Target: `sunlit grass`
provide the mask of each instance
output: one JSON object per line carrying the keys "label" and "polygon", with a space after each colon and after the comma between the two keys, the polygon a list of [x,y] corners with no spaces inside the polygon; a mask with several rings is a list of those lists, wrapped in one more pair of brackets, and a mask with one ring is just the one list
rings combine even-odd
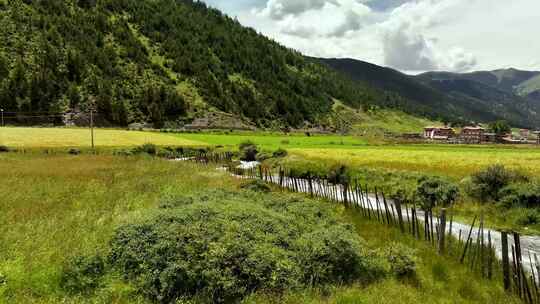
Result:
{"label": "sunlit grass", "polygon": [[[125,157],[80,155],[0,154],[0,191],[2,198],[0,205],[0,272],[5,281],[0,286],[0,303],[148,303],[130,285],[115,277],[106,278],[105,287],[93,294],[85,296],[69,295],[59,288],[59,279],[62,265],[66,259],[72,256],[105,252],[115,228],[144,215],[166,197],[197,193],[217,188],[238,191],[239,181],[212,167],[207,168],[187,163],[178,163],[144,157]],[[514,299],[508,297],[500,291],[500,284],[482,281],[461,265],[448,261],[429,246],[402,235],[396,230],[362,219],[357,213],[332,204],[327,208],[338,208],[343,215],[343,220],[356,225],[357,231],[372,248],[380,248],[392,241],[404,242],[418,250],[420,286],[416,286],[390,277],[369,285],[335,286],[320,290],[310,290],[295,292],[283,297],[275,295],[254,295],[245,303],[515,303]],[[442,263],[449,275],[449,281],[437,281],[432,274],[434,265]],[[473,288],[464,288],[467,284]]]}
{"label": "sunlit grass", "polygon": [[315,148],[336,149],[334,148],[349,149],[359,147],[367,144],[367,142],[361,138],[353,136],[325,135],[314,134],[310,136],[303,134],[294,134],[288,135],[272,133],[252,132],[239,132],[231,134],[192,133],[175,134],[178,138],[206,143],[209,145],[221,145],[236,148],[237,145],[248,140],[253,142],[263,149],[270,150],[274,150],[280,148],[286,149],[311,148]]}
{"label": "sunlit grass", "polygon": [[[0,145],[5,145],[11,147],[23,148],[40,147],[87,147],[91,146],[91,137],[90,130],[85,128],[10,128],[0,128]],[[196,141],[173,136],[168,134],[151,132],[128,131],[122,130],[95,129],[94,137],[95,145],[99,147],[113,147],[141,145],[147,143],[152,143],[158,145],[182,145],[186,146],[191,145],[205,145]]]}
{"label": "sunlit grass", "polygon": [[469,147],[459,146],[426,146],[404,145],[390,145],[388,146],[364,146],[353,149],[297,149],[291,150],[300,158],[313,160],[347,164],[354,167],[363,167],[389,169],[418,172],[448,176],[458,179],[462,178],[493,164],[502,164],[510,168],[520,170],[532,175],[538,175],[540,171],[540,148],[481,147],[473,146]]}
{"label": "sunlit grass", "polygon": [[[4,154],[0,157],[0,191],[2,198],[0,202],[0,272],[7,282],[0,284],[0,303],[52,303],[60,303],[65,296],[59,288],[60,269],[64,261],[71,256],[104,251],[114,229],[124,222],[142,215],[148,209],[156,206],[165,195],[185,194],[208,188],[230,187],[235,181],[212,169],[204,170],[191,164],[174,163],[146,158],[124,158],[109,156],[59,156]],[[111,298],[104,298],[100,303],[111,303]]]}

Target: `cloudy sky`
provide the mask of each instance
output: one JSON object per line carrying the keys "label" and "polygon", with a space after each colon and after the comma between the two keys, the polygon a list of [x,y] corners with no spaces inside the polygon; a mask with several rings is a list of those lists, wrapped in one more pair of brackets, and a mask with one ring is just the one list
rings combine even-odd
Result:
{"label": "cloudy sky", "polygon": [[236,17],[243,24],[251,27],[285,45],[298,50],[307,55],[323,57],[354,58],[394,68],[409,73],[416,73],[429,70],[443,70],[461,72],[476,70],[487,70],[512,67],[521,69],[540,70],[540,0],[260,0],[205,0],[209,5],[220,9],[232,17]]}

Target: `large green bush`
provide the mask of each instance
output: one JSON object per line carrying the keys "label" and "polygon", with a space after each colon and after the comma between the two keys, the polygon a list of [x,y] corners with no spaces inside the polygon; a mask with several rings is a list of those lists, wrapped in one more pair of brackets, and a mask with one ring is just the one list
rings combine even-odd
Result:
{"label": "large green bush", "polygon": [[385,255],[388,261],[392,273],[399,277],[410,276],[415,275],[416,271],[416,261],[417,259],[414,250],[402,244],[398,243],[393,243],[386,248]]}
{"label": "large green bush", "polygon": [[499,201],[501,197],[501,190],[513,183],[520,182],[524,182],[528,180],[528,178],[518,172],[506,169],[503,165],[494,165],[476,173],[471,176],[470,184],[467,188],[467,191],[470,196],[478,199],[484,202],[491,201]]}
{"label": "large green bush", "polygon": [[161,302],[171,302],[178,298],[195,296],[206,299],[210,302],[229,302],[238,300],[251,293],[260,290],[275,292],[330,283],[339,284],[361,279],[372,279],[374,275],[381,273],[380,262],[370,254],[364,243],[350,226],[340,224],[337,215],[328,211],[327,207],[308,202],[287,199],[283,196],[274,197],[254,192],[233,193],[214,191],[193,199],[167,199],[167,210],[158,211],[147,219],[120,227],[111,242],[110,262],[113,268],[139,287],[142,292],[152,299]]}
{"label": "large green bush", "polygon": [[513,184],[504,188],[500,192],[500,205],[508,208],[515,207],[519,207],[536,208],[540,207],[540,185],[531,183],[523,183],[519,184]]}
{"label": "large green bush", "polygon": [[452,183],[437,177],[424,177],[419,180],[417,191],[417,193],[422,202],[422,208],[425,210],[431,210],[435,207],[439,206],[443,207],[447,207],[453,204],[457,199],[459,195],[459,189],[456,185]]}

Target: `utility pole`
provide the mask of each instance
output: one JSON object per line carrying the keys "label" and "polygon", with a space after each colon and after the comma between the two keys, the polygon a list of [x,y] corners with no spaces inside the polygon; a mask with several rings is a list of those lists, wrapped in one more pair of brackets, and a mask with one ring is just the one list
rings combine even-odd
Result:
{"label": "utility pole", "polygon": [[94,138],[94,119],[93,115],[95,110],[95,100],[93,96],[90,96],[89,99],[89,104],[90,118],[90,122],[91,140],[91,145],[93,151],[95,149]]}
{"label": "utility pole", "polygon": [[1,124],[3,128],[4,126],[4,109],[0,109],[1,115]]}

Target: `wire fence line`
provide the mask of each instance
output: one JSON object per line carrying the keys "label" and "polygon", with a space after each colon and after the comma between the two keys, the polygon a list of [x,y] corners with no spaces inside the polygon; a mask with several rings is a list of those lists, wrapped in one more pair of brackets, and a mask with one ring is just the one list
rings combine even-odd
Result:
{"label": "wire fence line", "polygon": [[256,179],[276,185],[283,190],[307,194],[311,197],[323,198],[331,202],[343,204],[348,208],[356,209],[363,217],[400,230],[403,234],[411,234],[414,238],[427,242],[437,249],[439,253],[458,261],[486,279],[499,281],[507,292],[515,294],[526,304],[540,304],[540,241],[538,237],[527,237],[511,231],[498,231],[486,228],[483,216],[475,217],[470,225],[455,221],[451,209],[441,209],[436,215],[433,210],[422,210],[418,201],[414,199],[411,204],[403,204],[397,201],[390,200],[384,192],[374,187],[360,183],[356,180],[351,182],[334,183],[325,177],[306,175],[296,176],[293,171],[283,167],[275,168],[259,164],[251,167],[239,167],[232,162],[233,153],[225,154],[209,152],[183,156],[181,160],[192,161],[205,165],[216,164],[237,178],[248,179]]}

